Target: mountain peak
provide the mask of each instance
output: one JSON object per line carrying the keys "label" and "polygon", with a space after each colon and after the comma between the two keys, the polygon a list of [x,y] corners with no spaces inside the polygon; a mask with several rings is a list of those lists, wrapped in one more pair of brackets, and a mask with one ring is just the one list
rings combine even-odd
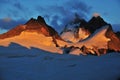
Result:
{"label": "mountain peak", "polygon": [[46,23],[43,17],[42,16],[38,16],[37,19],[38,22],[41,23],[45,23],[46,25]]}
{"label": "mountain peak", "polygon": [[14,28],[3,34],[0,34],[0,45],[7,46],[5,45],[9,45],[12,42],[17,43],[28,48],[30,47],[34,47],[49,51],[54,52],[54,49],[52,51],[51,48],[52,47],[56,49],[64,52],[64,49],[70,47],[70,49],[68,53],[70,52],[70,55],[76,48],[79,53],[76,54],[82,54],[80,53],[86,54],[90,54],[88,53],[100,55],[101,54],[106,54],[106,52],[111,51],[119,51],[120,53],[120,41],[119,37],[120,33],[117,33],[115,34],[112,29],[112,26],[106,22],[104,20],[99,14],[95,13],[93,17],[87,22],[83,19],[79,18],[79,17],[77,14],[75,18],[71,23],[66,26],[65,27],[60,37],[57,31],[46,23],[43,17],[39,16],[38,15],[37,19],[31,18],[26,24],[22,25],[20,25]]}
{"label": "mountain peak", "polygon": [[37,19],[32,18],[26,23],[27,25],[35,23],[44,24],[46,25],[46,23],[43,17],[42,16],[38,16]]}
{"label": "mountain peak", "polygon": [[46,23],[43,17],[39,16],[38,15],[37,19],[31,18],[28,22],[23,25],[19,25],[5,33],[0,35],[0,39],[8,38],[13,37],[19,35],[24,31],[29,31],[34,32],[32,31],[39,33],[41,33],[46,36],[55,36],[56,39],[56,37],[59,38],[59,35],[58,34],[53,28],[46,24]]}
{"label": "mountain peak", "polygon": [[105,20],[104,22],[104,20],[99,14],[95,13],[93,17],[89,20],[87,25],[86,27],[86,29],[87,27],[92,34],[95,30],[100,28],[108,24]]}

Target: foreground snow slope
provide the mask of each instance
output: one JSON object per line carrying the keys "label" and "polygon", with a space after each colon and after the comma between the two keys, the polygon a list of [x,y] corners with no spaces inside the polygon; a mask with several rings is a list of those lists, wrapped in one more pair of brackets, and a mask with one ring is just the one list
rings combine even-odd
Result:
{"label": "foreground snow slope", "polygon": [[5,48],[7,47],[0,47],[0,80],[119,80],[120,78],[120,54],[118,53],[111,53],[104,55],[98,57],[98,56],[89,55],[87,56],[76,56],[64,54],[63,55],[57,54],[52,54],[35,48],[29,49],[25,48],[15,44],[13,44],[9,46],[11,47]]}

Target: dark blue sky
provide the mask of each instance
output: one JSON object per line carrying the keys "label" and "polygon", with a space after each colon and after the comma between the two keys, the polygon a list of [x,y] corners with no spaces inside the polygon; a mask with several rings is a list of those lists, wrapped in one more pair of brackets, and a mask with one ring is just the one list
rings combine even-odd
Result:
{"label": "dark blue sky", "polygon": [[46,22],[52,26],[56,29],[61,29],[64,25],[70,21],[75,18],[75,14],[78,14],[80,17],[85,19],[88,20],[92,17],[92,14],[97,12],[98,13],[109,23],[114,24],[120,24],[120,5],[120,0],[0,0],[0,31],[1,33],[5,31],[7,28],[7,30],[12,28],[19,24],[24,23],[30,19],[32,17],[36,18],[39,15],[43,16],[45,18]]}

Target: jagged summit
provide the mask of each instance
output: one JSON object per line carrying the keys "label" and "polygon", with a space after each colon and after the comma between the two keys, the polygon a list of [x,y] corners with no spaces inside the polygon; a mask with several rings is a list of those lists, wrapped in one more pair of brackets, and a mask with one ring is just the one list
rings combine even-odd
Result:
{"label": "jagged summit", "polygon": [[92,18],[87,22],[86,20],[82,19],[78,18],[80,17],[75,17],[75,19],[65,26],[65,29],[61,32],[73,30],[80,28],[83,28],[87,30],[91,33],[96,32],[94,31],[102,27],[103,26],[108,25],[108,23],[99,15],[101,14],[95,13],[94,13]]}
{"label": "jagged summit", "polygon": [[[33,47],[38,48],[43,50],[48,51],[55,53],[63,53],[66,48],[69,48],[69,53],[72,54],[78,54],[76,55],[83,54],[90,54],[88,53],[100,55],[101,54],[105,54],[109,51],[119,51],[120,53],[120,42],[119,33],[114,33],[113,29],[112,31],[112,26],[105,21],[104,20],[100,15],[96,14],[87,22],[83,19],[78,18],[80,17],[76,17],[73,21],[66,25],[63,31],[60,36],[58,35],[57,31],[46,23],[43,17],[39,16],[38,15],[37,19],[32,18],[27,22],[23,25],[19,25],[5,33],[0,35],[0,46],[9,46],[9,44],[14,43],[16,43],[28,48]],[[77,53],[76,51],[77,49]]]}
{"label": "jagged summit", "polygon": [[43,23],[46,24],[46,23],[43,17],[39,16],[38,15],[37,20],[39,23]]}
{"label": "jagged summit", "polygon": [[96,26],[97,25],[102,26],[107,24],[107,22],[105,22],[103,18],[100,16],[95,17],[93,16],[88,22],[88,24],[94,24]]}
{"label": "jagged summit", "polygon": [[[80,41],[86,38],[91,34],[93,33],[98,29],[106,25],[108,25],[108,23],[104,21],[104,20],[99,14],[95,13],[94,15],[88,22],[83,19],[81,19],[77,17],[69,24],[67,24],[61,34],[61,37],[66,40],[69,41],[75,42]],[[70,35],[72,36],[68,38],[67,37],[67,40],[65,36],[69,34]],[[74,39],[71,40],[71,37]]]}
{"label": "jagged summit", "polygon": [[39,22],[41,24],[46,24],[46,23],[43,17],[39,16],[38,15],[37,19],[32,18],[25,24],[29,24],[33,22]]}
{"label": "jagged summit", "polygon": [[21,32],[26,31],[33,31],[31,32],[35,31],[35,32],[44,34],[46,36],[54,36],[60,39],[58,34],[51,26],[47,25],[43,17],[39,16],[38,17],[37,19],[31,18],[28,22],[23,25],[19,25],[12,29],[6,33],[0,35],[0,39],[8,38],[16,36],[21,34]]}
{"label": "jagged summit", "polygon": [[96,30],[102,27],[103,26],[107,25],[108,23],[104,21],[104,19],[100,16],[94,16],[88,21],[87,25],[85,25],[86,30],[87,29],[92,33]]}

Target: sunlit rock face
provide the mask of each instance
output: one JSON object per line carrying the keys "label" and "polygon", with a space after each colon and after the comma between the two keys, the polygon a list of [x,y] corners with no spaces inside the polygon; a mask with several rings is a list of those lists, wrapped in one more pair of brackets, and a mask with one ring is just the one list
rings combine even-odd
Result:
{"label": "sunlit rock face", "polygon": [[23,25],[19,25],[16,27],[12,29],[6,33],[0,35],[0,39],[2,39],[12,37],[18,35],[23,31],[27,31],[25,30],[30,31],[35,31],[35,32],[44,34],[46,36],[54,36],[58,38],[59,38],[59,36],[57,32],[51,27],[45,23],[44,19],[40,16],[39,15],[37,19],[35,19],[31,18],[28,22]]}
{"label": "sunlit rock face", "polygon": [[[65,28],[62,33],[60,37],[66,41],[70,42],[70,44],[68,44],[66,48],[68,49],[69,47],[69,52],[71,54],[76,54],[74,55],[83,54],[97,54],[95,55],[105,54],[109,51],[120,51],[120,43],[119,34],[114,32],[112,29],[111,25],[104,21],[102,17],[98,14],[94,14],[94,15],[88,22],[84,22],[84,24],[81,24],[79,20],[79,23],[72,23],[71,25],[65,26]],[[71,48],[72,46],[72,49],[70,49]]]}
{"label": "sunlit rock face", "polygon": [[84,28],[79,28],[78,37],[80,42],[81,41],[85,39],[89,36],[90,36],[91,33],[86,29]]}
{"label": "sunlit rock face", "polygon": [[47,51],[54,53],[58,53],[63,54],[64,52],[69,54],[78,55],[82,54],[83,55],[91,54],[98,55],[105,54],[109,51],[120,51],[120,42],[119,33],[115,33],[112,29],[111,25],[105,22],[100,16],[96,14],[95,16],[90,19],[91,20],[87,22],[83,19],[80,19],[78,18],[74,20],[71,23],[67,24],[61,33],[59,37],[59,35],[52,27],[46,24],[44,19],[40,16],[36,19],[31,18],[28,22],[22,25],[19,25],[16,27],[3,34],[0,34],[0,46],[4,46],[8,47],[11,43],[15,43],[30,49],[32,47],[33,47]]}
{"label": "sunlit rock face", "polygon": [[120,41],[119,39],[113,31],[111,26],[109,25],[105,25],[107,26],[104,26],[101,28],[97,30],[87,38],[79,42],[72,44],[67,45],[70,49],[72,46],[72,49],[68,52],[71,54],[76,54],[74,55],[82,54],[86,55],[87,54],[95,54],[99,56],[99,55],[104,54],[105,54],[110,51],[118,51],[119,53],[120,49]]}
{"label": "sunlit rock face", "polygon": [[42,34],[46,36],[47,37],[52,37],[53,41],[56,45],[57,47],[58,45],[56,41],[56,39],[58,39],[62,40],[56,31],[50,26],[45,23],[44,18],[43,18],[40,16],[39,15],[37,19],[35,19],[31,18],[28,22],[23,25],[19,25],[16,27],[5,33],[0,35],[0,39],[10,38],[16,36],[20,35],[23,31],[36,32],[40,34]]}
{"label": "sunlit rock face", "polygon": [[79,47],[82,51],[83,53],[88,54],[88,53],[100,55],[101,53],[100,54],[99,50],[104,49],[106,49],[107,51],[108,47],[108,41],[110,41],[110,39],[105,36],[106,33],[108,28],[110,27],[108,26],[104,26],[106,27],[103,27],[99,29],[91,35],[90,36],[90,37],[82,41],[75,44],[74,43],[74,47]]}

